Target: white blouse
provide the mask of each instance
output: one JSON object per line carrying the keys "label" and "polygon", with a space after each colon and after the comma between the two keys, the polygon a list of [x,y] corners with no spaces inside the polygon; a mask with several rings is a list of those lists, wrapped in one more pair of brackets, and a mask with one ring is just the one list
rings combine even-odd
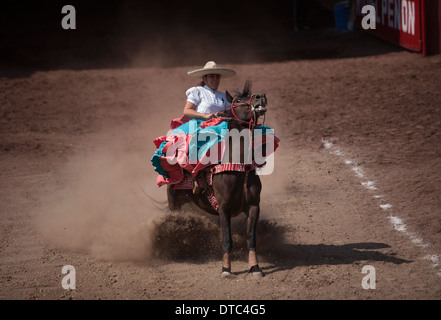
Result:
{"label": "white blouse", "polygon": [[226,94],[222,92],[212,90],[206,85],[203,87],[199,86],[190,88],[186,92],[187,97],[187,101],[195,105],[196,105],[195,111],[205,114],[209,114],[224,111],[229,109],[231,105],[226,98]]}

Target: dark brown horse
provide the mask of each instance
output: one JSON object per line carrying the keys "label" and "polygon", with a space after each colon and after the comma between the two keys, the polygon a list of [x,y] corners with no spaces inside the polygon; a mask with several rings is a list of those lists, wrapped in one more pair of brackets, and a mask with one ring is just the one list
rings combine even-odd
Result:
{"label": "dark brown horse", "polygon": [[[189,190],[174,190],[172,185],[167,186],[168,203],[170,210],[179,210],[184,203],[192,202],[205,211],[212,214],[219,215],[219,220],[222,232],[223,262],[222,277],[231,276],[231,268],[230,253],[232,249],[232,237],[230,225],[232,217],[243,212],[247,215],[247,241],[249,252],[249,270],[253,278],[260,278],[264,275],[258,265],[256,250],[256,229],[260,212],[260,195],[262,186],[260,179],[255,170],[252,168],[243,172],[235,171],[223,171],[212,176],[212,190],[218,205],[218,210],[215,210],[205,195]],[[265,95],[251,95],[251,83],[247,81],[242,92],[235,94],[234,99],[227,91],[227,99],[233,106],[221,116],[228,118],[228,130],[236,129],[240,132],[245,129],[251,130],[250,139],[252,139],[254,127],[260,115],[265,115],[267,100]],[[240,143],[241,163],[244,163],[246,151],[244,147],[244,142],[242,139]],[[229,163],[232,156],[231,148],[233,144],[230,139]]]}

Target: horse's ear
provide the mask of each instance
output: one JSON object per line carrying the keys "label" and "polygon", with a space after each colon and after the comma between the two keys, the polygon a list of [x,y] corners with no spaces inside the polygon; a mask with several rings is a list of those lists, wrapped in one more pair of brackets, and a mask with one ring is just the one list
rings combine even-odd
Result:
{"label": "horse's ear", "polygon": [[226,97],[227,101],[231,104],[233,102],[233,98],[230,93],[226,90]]}
{"label": "horse's ear", "polygon": [[249,97],[247,96],[251,95],[252,87],[252,81],[250,80],[246,80],[242,94],[243,97]]}

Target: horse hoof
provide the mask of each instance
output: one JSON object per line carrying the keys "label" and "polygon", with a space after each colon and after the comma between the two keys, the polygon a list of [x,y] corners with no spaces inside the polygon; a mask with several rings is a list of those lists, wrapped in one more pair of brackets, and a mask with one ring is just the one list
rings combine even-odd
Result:
{"label": "horse hoof", "polygon": [[222,269],[221,278],[231,278],[235,276],[231,273],[231,268],[229,268],[223,267]]}
{"label": "horse hoof", "polygon": [[235,276],[230,272],[227,271],[223,271],[221,274],[221,278],[225,279],[232,278]]}
{"label": "horse hoof", "polygon": [[252,272],[251,274],[251,278],[255,280],[259,280],[263,278],[264,276],[262,272]]}
{"label": "horse hoof", "polygon": [[261,270],[258,265],[252,266],[249,272],[251,274],[251,278],[255,280],[258,280],[263,278],[264,276],[263,272]]}

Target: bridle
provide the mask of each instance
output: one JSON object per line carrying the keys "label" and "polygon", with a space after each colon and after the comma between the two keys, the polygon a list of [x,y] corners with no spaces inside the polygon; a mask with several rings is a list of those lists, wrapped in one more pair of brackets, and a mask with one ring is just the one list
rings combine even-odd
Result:
{"label": "bridle", "polygon": [[[257,120],[258,118],[256,109],[253,103],[253,101],[256,95],[251,95],[249,100],[247,102],[235,104],[235,102],[236,98],[233,99],[230,109],[233,116],[239,123],[243,125],[248,126],[249,132],[248,132],[250,144],[249,145],[249,152],[251,152],[251,149],[254,149],[254,144],[253,139],[254,133],[254,129],[257,125],[261,125],[265,122],[265,118],[266,112],[264,114],[264,119],[262,124],[260,124]],[[234,110],[236,108],[243,106],[248,106],[248,108],[250,116],[250,121],[246,121],[239,118]],[[247,181],[247,179],[244,180]]]}
{"label": "bridle", "polygon": [[[257,122],[257,114],[256,109],[252,102],[255,97],[255,95],[251,95],[249,100],[248,101],[248,102],[236,104],[235,103],[236,98],[233,99],[232,103],[230,108],[233,116],[237,120],[243,125],[248,125],[250,131],[252,131],[255,127],[255,126],[261,124]],[[242,107],[240,106],[248,106],[249,110],[250,117],[250,121],[245,121],[240,119],[237,115],[234,110],[234,108],[238,107]],[[265,122],[266,111],[264,114],[264,118],[263,123]]]}

